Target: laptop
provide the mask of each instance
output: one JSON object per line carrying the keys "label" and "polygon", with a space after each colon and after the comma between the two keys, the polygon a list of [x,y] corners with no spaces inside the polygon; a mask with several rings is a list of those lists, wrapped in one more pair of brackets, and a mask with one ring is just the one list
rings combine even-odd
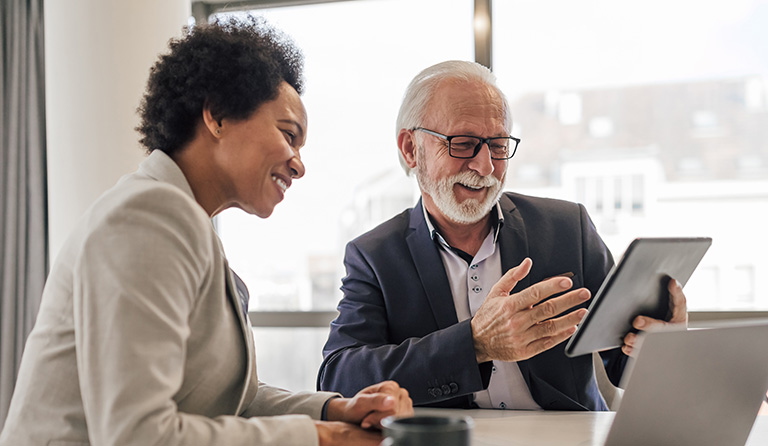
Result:
{"label": "laptop", "polygon": [[747,440],[768,387],[768,320],[747,321],[721,323],[711,328],[684,330],[667,329],[647,332],[640,336],[637,359],[631,359],[622,381],[625,391],[605,441],[604,446],[668,446],[743,446]]}

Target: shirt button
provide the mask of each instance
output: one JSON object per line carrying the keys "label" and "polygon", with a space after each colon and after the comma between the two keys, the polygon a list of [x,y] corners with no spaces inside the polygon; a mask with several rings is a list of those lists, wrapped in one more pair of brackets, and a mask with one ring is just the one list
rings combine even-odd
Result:
{"label": "shirt button", "polygon": [[497,369],[494,365],[492,368],[492,373],[496,373]]}
{"label": "shirt button", "polygon": [[478,265],[477,264],[473,264],[469,267],[474,270],[474,269],[478,268]]}
{"label": "shirt button", "polygon": [[471,276],[471,279],[475,281],[477,281],[479,278],[477,274],[475,274]]}
{"label": "shirt button", "polygon": [[499,406],[502,409],[506,409],[507,405],[503,402],[501,402]]}
{"label": "shirt button", "polygon": [[472,288],[472,291],[476,293],[480,293],[478,292],[482,291],[482,288],[478,286],[476,286]]}

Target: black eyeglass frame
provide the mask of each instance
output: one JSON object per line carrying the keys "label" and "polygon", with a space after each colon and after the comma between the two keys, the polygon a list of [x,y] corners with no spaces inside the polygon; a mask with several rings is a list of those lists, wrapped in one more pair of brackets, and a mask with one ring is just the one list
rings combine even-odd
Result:
{"label": "black eyeglass frame", "polygon": [[[521,140],[518,138],[512,136],[504,137],[496,137],[484,138],[472,135],[445,135],[432,130],[421,127],[416,127],[411,130],[414,131],[419,130],[447,141],[449,152],[449,156],[459,159],[472,159],[478,154],[484,145],[488,145],[490,154],[492,160],[507,160],[513,157]],[[475,147],[471,156],[457,156],[452,153],[451,146],[451,140],[458,137],[466,137],[478,139],[480,142]],[[495,157],[490,149],[490,143],[494,140],[505,140],[514,141],[514,145],[509,152],[508,156],[503,158]]]}

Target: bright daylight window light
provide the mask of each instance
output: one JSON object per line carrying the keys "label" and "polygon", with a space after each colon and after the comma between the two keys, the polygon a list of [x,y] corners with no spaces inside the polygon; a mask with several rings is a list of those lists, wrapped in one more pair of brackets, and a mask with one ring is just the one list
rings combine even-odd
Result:
{"label": "bright daylight window light", "polygon": [[518,134],[523,140],[508,173],[507,189],[583,202],[614,256],[620,256],[633,237],[646,236],[711,236],[714,244],[686,287],[690,310],[768,310],[768,260],[757,246],[768,246],[763,219],[750,217],[768,213],[768,62],[768,2],[761,0],[715,0],[704,3],[691,0],[646,0],[642,1],[504,0],[493,3],[494,68],[503,90],[508,93]]}
{"label": "bright daylight window light", "polygon": [[[340,287],[343,274],[343,250],[347,241],[416,203],[418,191],[413,178],[407,177],[399,165],[395,134],[395,121],[402,96],[408,83],[419,71],[437,62],[452,59],[473,60],[473,0],[366,0],[270,9],[256,12],[294,38],[306,57],[306,89],[303,99],[308,112],[308,140],[301,152],[307,175],[295,182],[270,218],[262,220],[237,210],[225,211],[218,220],[218,229],[231,266],[243,278],[250,290],[252,310],[334,310],[341,297]],[[255,328],[260,377],[271,384],[294,390],[314,390],[323,345],[327,337],[327,328]]]}

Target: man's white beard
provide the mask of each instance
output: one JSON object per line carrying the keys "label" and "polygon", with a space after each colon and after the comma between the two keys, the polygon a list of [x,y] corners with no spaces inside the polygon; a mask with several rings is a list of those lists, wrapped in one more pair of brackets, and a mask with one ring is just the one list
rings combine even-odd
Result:
{"label": "man's white beard", "polygon": [[[491,175],[483,177],[472,171],[468,170],[436,181],[430,178],[425,170],[425,163],[423,149],[419,151],[418,162],[415,170],[417,179],[423,192],[429,194],[442,214],[455,223],[464,224],[476,223],[486,216],[497,202],[502,192],[503,182]],[[456,198],[452,187],[457,183],[473,187],[488,187],[485,198],[481,201],[474,199],[466,199],[460,203]]]}

